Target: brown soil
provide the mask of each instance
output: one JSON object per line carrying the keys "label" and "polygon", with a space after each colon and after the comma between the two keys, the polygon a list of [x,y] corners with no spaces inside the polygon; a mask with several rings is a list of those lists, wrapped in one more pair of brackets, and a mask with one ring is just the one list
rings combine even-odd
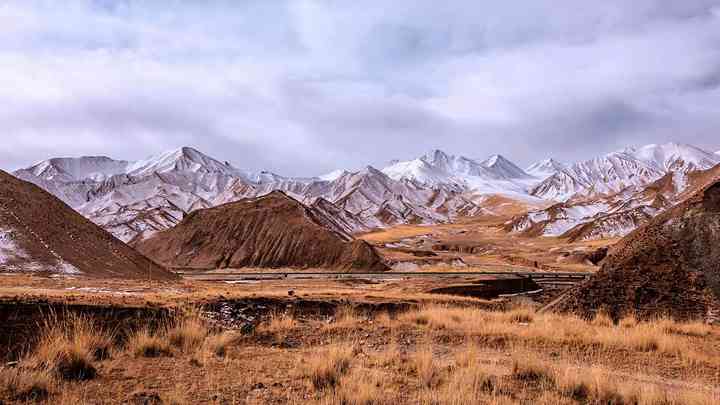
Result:
{"label": "brown soil", "polygon": [[602,269],[585,284],[574,289],[556,305],[560,309],[589,315],[605,309],[613,318],[618,318],[631,311],[644,318],[668,315],[682,319],[705,319],[711,321],[716,320],[720,306],[720,181],[700,191],[682,203],[658,216],[647,225],[636,230],[612,247],[603,263]]}
{"label": "brown soil", "polygon": [[12,245],[11,256],[0,263],[0,271],[11,272],[35,271],[56,272],[71,272],[78,271],[85,276],[107,278],[146,279],[176,279],[174,275],[146,258],[79,214],[55,197],[34,185],[16,178],[0,170],[0,226],[5,232],[5,236]]}
{"label": "brown soil", "polygon": [[204,269],[254,267],[292,267],[296,268],[319,267],[352,270],[371,270],[382,271],[387,269],[374,249],[366,242],[352,239],[321,215],[281,192],[272,192],[266,196],[238,201],[209,209],[194,211],[175,227],[157,234],[137,244],[138,250],[171,267]]}

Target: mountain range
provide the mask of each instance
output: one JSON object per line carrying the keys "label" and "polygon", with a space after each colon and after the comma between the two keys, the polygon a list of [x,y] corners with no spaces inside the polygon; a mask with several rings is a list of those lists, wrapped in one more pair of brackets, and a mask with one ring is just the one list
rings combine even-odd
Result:
{"label": "mountain range", "polygon": [[[575,164],[564,164],[551,159],[540,161],[524,170],[503,156],[495,155],[483,160],[448,154],[440,150],[433,150],[415,159],[392,162],[381,170],[370,166],[355,171],[339,170],[317,177],[286,177],[270,172],[254,172],[237,168],[228,162],[222,162],[190,147],[184,147],[162,153],[140,161],[117,160],[103,156],[49,159],[12,173],[17,177],[40,186],[125,242],[136,243],[159,231],[173,227],[192,211],[262,195],[278,190],[309,206],[316,206],[328,213],[350,234],[398,224],[429,224],[449,222],[460,216],[492,215],[493,211],[483,206],[481,196],[499,194],[538,206],[563,204],[563,210],[571,209],[572,223],[550,224],[557,229],[539,234],[552,235],[564,233],[598,215],[645,207],[646,201],[623,205],[658,180],[670,175],[673,183],[673,194],[678,195],[687,185],[687,173],[708,169],[720,163],[720,156],[689,145],[670,143],[626,149]],[[508,230],[522,233],[539,222],[553,221],[551,213],[542,210],[529,213],[524,225],[516,218]],[[662,207],[653,211],[642,208],[644,216],[654,216]],[[629,232],[625,223],[619,234]]]}

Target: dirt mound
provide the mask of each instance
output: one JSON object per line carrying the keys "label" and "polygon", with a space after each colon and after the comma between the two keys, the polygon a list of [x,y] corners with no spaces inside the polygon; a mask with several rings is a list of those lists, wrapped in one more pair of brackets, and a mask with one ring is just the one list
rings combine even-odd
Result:
{"label": "dirt mound", "polygon": [[720,311],[720,182],[714,182],[683,202],[661,214],[646,225],[631,233],[611,248],[603,263],[601,270],[586,283],[576,288],[555,305],[557,309],[591,315],[603,309],[616,319],[632,311],[643,318],[667,315],[682,319],[698,319],[715,320]]}
{"label": "dirt mound", "polygon": [[0,170],[0,272],[34,272],[76,274],[93,277],[147,279],[174,279],[174,275],[143,256],[79,214],[55,197],[34,185],[16,178]]}
{"label": "dirt mound", "polygon": [[262,197],[243,200],[208,209],[194,211],[175,227],[159,233],[137,244],[137,249],[158,261],[173,267],[205,269],[253,267],[318,267],[353,270],[387,270],[374,248],[364,241],[353,240],[344,229],[337,229],[327,217],[304,205],[281,192],[277,191]]}

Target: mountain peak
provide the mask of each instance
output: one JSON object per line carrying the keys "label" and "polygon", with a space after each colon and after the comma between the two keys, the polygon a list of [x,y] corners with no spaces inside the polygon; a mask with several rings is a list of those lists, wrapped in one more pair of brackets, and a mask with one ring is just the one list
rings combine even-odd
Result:
{"label": "mountain peak", "polygon": [[421,157],[420,159],[428,163],[435,165],[445,162],[449,161],[452,157],[440,149],[432,149]]}
{"label": "mountain peak", "polygon": [[506,163],[513,164],[503,156],[499,154],[494,154],[482,162],[480,163],[484,166],[489,168],[504,164],[508,164]]}
{"label": "mountain peak", "polygon": [[22,169],[15,172],[28,172],[33,176],[47,180],[54,180],[64,182],[69,182],[90,179],[98,181],[102,181],[106,178],[123,172],[127,166],[129,162],[115,160],[105,156],[84,156],[76,158],[68,157],[53,158],[39,162],[32,166],[26,169]]}
{"label": "mountain peak", "polygon": [[552,158],[549,158],[535,163],[525,169],[525,172],[533,176],[540,178],[546,178],[551,176],[556,173],[560,172],[566,169],[565,164],[559,162]]}
{"label": "mountain peak", "polygon": [[239,170],[235,168],[227,162],[221,162],[201,152],[194,148],[186,146],[182,146],[150,157],[146,159],[133,163],[128,169],[128,173],[137,176],[143,176],[155,173],[165,173],[173,171],[182,171],[200,173],[217,173],[230,175],[232,176],[247,177],[247,173],[243,173]]}
{"label": "mountain peak", "polygon": [[494,174],[503,178],[513,178],[518,179],[532,177],[512,162],[501,155],[496,154],[491,156],[479,164],[482,166],[491,170]]}

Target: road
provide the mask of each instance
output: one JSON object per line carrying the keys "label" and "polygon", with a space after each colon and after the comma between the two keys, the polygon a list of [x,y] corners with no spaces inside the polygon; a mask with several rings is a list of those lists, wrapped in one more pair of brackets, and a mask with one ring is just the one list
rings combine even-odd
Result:
{"label": "road", "polygon": [[510,276],[530,278],[539,283],[565,283],[572,284],[584,281],[593,273],[567,272],[374,272],[352,273],[326,272],[240,272],[230,271],[214,272],[178,271],[183,277],[203,281],[251,281],[329,279],[342,279],[346,280],[359,279],[390,280],[415,279],[427,278],[470,279],[482,277],[497,277]]}

